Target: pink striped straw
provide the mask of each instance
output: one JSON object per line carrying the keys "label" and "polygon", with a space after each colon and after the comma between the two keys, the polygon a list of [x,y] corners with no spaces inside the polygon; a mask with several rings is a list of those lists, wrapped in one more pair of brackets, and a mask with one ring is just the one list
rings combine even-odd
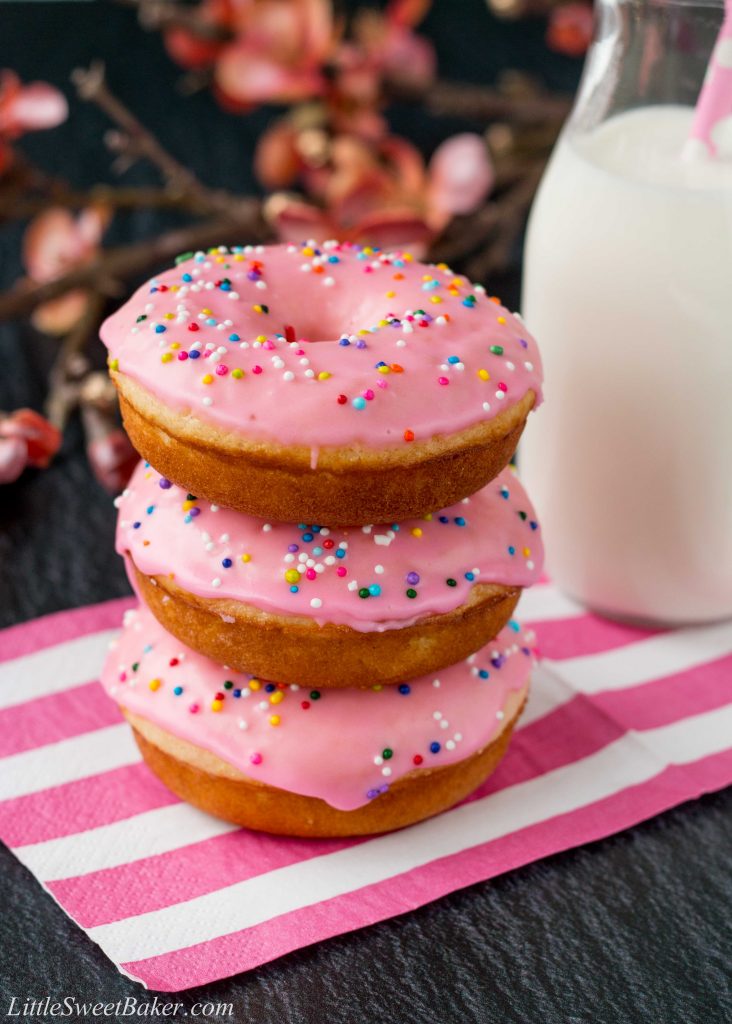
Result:
{"label": "pink striped straw", "polygon": [[732,0],[725,0],[725,16],[718,38],[711,56],[706,76],[697,102],[691,132],[683,155],[688,158],[703,158],[708,156],[732,159]]}

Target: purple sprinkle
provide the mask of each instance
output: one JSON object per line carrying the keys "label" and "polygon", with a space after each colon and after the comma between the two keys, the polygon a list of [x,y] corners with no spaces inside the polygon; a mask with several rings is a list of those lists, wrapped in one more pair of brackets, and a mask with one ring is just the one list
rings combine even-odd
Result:
{"label": "purple sprinkle", "polygon": [[170,489],[172,485],[171,481],[166,478],[161,478],[159,482],[160,488],[165,490]]}

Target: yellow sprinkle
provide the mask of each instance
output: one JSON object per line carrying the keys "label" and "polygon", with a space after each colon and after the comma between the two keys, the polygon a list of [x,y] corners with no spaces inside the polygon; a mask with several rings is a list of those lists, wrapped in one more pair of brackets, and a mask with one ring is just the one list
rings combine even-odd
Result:
{"label": "yellow sprinkle", "polygon": [[285,579],[288,583],[295,584],[299,582],[301,577],[299,571],[293,568],[285,571]]}
{"label": "yellow sprinkle", "polygon": [[411,531],[412,535],[418,538],[422,536],[424,534],[423,533],[422,529],[418,527],[414,527]]}
{"label": "yellow sprinkle", "polygon": [[394,290],[390,290],[385,293],[387,298],[394,298],[396,294]]}
{"label": "yellow sprinkle", "polygon": [[501,316],[497,318],[497,322],[502,325],[506,325],[506,318],[502,316]]}
{"label": "yellow sprinkle", "polygon": [[279,726],[281,721],[280,716],[275,714],[269,717],[269,721],[270,725],[275,726]]}
{"label": "yellow sprinkle", "polygon": [[235,368],[232,372],[231,376],[235,379],[242,379],[244,376],[244,371],[239,368]]}
{"label": "yellow sprinkle", "polygon": [[284,698],[284,695],[282,691],[277,691],[270,695],[270,703],[275,705],[281,703]]}
{"label": "yellow sprinkle", "polygon": [[155,691],[159,689],[162,684],[162,680],[158,678],[154,678],[149,682],[149,686],[150,690]]}
{"label": "yellow sprinkle", "polygon": [[490,381],[490,374],[486,369],[482,368],[477,371],[477,376],[484,381]]}
{"label": "yellow sprinkle", "polygon": [[241,555],[241,560],[243,563],[247,563],[251,561],[251,557],[253,557],[248,553],[246,553]]}
{"label": "yellow sprinkle", "polygon": [[261,687],[261,682],[256,679],[251,679],[248,685],[249,689],[254,691],[258,691]]}
{"label": "yellow sprinkle", "polygon": [[212,375],[210,374],[205,374],[202,379],[202,382],[207,385],[213,383],[214,379]]}
{"label": "yellow sprinkle", "polygon": [[165,352],[161,357],[161,362],[166,363],[172,361],[174,357],[171,352]]}
{"label": "yellow sprinkle", "polygon": [[329,379],[332,375],[330,372],[326,371],[322,371],[318,373],[318,380],[325,380]]}
{"label": "yellow sprinkle", "polygon": [[112,371],[117,371],[119,367],[119,362],[117,358],[113,359],[109,362],[109,366]]}
{"label": "yellow sprinkle", "polygon": [[218,699],[214,699],[211,704],[211,710],[215,712],[220,711],[223,707],[223,701]]}

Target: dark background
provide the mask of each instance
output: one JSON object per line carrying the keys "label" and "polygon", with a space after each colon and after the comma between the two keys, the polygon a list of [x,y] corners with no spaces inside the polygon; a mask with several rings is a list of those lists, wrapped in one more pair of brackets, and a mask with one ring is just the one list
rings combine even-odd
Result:
{"label": "dark background", "polygon": [[[732,791],[726,791],[673,810],[640,827],[452,895],[408,915],[302,950],[250,973],[181,996],[187,1007],[200,1000],[233,1002],[236,1024],[378,1024],[468,1021],[528,1024],[713,1024],[732,1021],[731,911]],[[178,157],[209,183],[243,191],[255,188],[250,169],[253,144],[271,112],[260,111],[243,119],[223,113],[206,92],[182,100],[175,87],[181,73],[164,54],[159,37],[141,32],[132,11],[103,3],[5,3],[0,3],[0,65],[14,68],[25,79],[43,78],[63,88],[72,103],[70,121],[54,131],[24,138],[22,148],[36,163],[81,187],[112,178],[101,138],[107,124],[101,113],[72,99],[67,77],[72,67],[103,57],[112,87]],[[28,474],[0,491],[0,626],[52,611],[126,594],[129,588],[113,548],[114,514],[110,497],[95,483],[85,462],[79,423],[71,422],[59,457],[48,471]],[[0,1015],[7,1012],[11,996],[115,1000],[144,990],[121,975],[4,848],[0,846]],[[573,90],[581,64],[546,51],[541,19],[498,24],[480,0],[438,0],[423,27],[436,44],[442,77],[490,83],[505,68],[518,67],[533,72],[552,88]],[[43,405],[46,375],[55,346],[23,324],[0,325],[0,409]],[[431,121],[409,110],[392,111],[393,128],[417,141],[427,154],[452,131],[483,126]],[[143,237],[171,222],[170,216],[139,212],[119,216],[111,241]],[[21,230],[12,225],[0,231],[0,285],[7,286],[18,276]],[[491,284],[511,307],[519,305],[519,252],[514,270]],[[125,174],[127,183],[154,183],[154,173],[140,165]]]}

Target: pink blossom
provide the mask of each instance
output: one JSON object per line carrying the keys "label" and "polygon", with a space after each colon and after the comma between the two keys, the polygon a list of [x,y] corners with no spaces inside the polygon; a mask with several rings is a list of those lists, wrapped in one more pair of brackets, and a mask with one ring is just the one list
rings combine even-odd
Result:
{"label": "pink blossom", "polygon": [[547,42],[550,48],[567,56],[576,57],[583,56],[592,40],[594,20],[591,6],[578,0],[572,0],[570,2],[552,9],[549,16],[549,25],[547,31]]}
{"label": "pink blossom", "polygon": [[[98,252],[104,232],[109,222],[110,212],[107,207],[96,206],[85,209],[76,218],[67,209],[55,207],[44,211],[31,222],[25,232],[23,243],[23,261],[31,280],[38,283],[53,280],[72,267],[90,262]],[[62,335],[76,323],[86,308],[87,295],[83,289],[77,289],[40,305],[33,314],[33,322],[43,332]]]}
{"label": "pink blossom", "polygon": [[58,429],[33,410],[24,407],[0,419],[0,483],[8,483],[17,479],[26,466],[45,468],[56,453],[61,443],[61,435]]}

